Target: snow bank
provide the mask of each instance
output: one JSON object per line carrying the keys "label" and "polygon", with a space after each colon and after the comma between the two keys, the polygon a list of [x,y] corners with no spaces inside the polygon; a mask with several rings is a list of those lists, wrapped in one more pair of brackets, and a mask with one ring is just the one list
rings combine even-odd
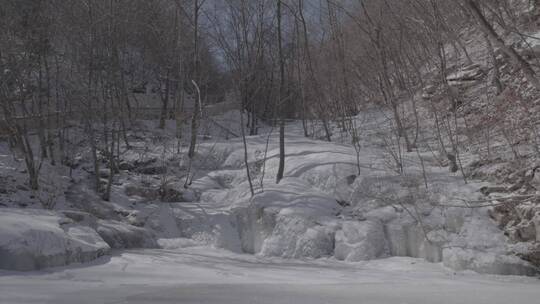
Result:
{"label": "snow bank", "polygon": [[30,209],[21,209],[1,208],[0,213],[0,268],[4,269],[24,271],[64,265],[71,263],[79,263],[91,261],[109,252],[110,248],[92,228],[74,223],[71,219],[54,212]]}

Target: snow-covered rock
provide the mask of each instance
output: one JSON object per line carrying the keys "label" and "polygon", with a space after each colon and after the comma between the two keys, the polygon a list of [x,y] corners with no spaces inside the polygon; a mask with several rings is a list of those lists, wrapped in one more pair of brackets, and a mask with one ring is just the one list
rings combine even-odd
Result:
{"label": "snow-covered rock", "polygon": [[4,269],[24,271],[33,270],[76,263],[88,262],[108,253],[110,249],[109,245],[90,227],[80,225],[65,216],[55,212],[31,209],[21,209],[1,208],[0,213],[0,269]]}
{"label": "snow-covered rock", "polygon": [[98,220],[96,231],[111,248],[119,249],[128,248],[156,248],[158,247],[155,235],[150,231],[146,229],[127,224],[122,222],[110,220]]}
{"label": "snow-covered rock", "polygon": [[453,247],[454,248],[445,248],[443,251],[443,263],[445,266],[455,270],[472,270],[481,273],[509,275],[535,275],[538,273],[538,269],[537,269],[529,263],[513,255],[508,254],[508,255],[486,251]]}

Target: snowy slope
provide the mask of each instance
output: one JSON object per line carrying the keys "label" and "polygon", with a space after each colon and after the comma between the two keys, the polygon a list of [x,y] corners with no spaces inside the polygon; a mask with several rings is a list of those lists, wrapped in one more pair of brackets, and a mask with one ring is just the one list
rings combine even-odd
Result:
{"label": "snowy slope", "polygon": [[[125,153],[122,161],[131,166],[142,164],[134,169],[121,171],[116,177],[110,202],[104,202],[95,197],[82,178],[69,187],[66,204],[70,208],[84,211],[100,219],[86,225],[98,232],[101,238],[112,248],[162,247],[174,249],[199,245],[271,257],[292,258],[331,258],[353,262],[396,256],[423,258],[459,270],[474,270],[482,273],[531,275],[537,273],[535,268],[515,255],[507,239],[488,216],[486,208],[467,208],[462,200],[475,200],[482,196],[478,189],[488,184],[480,182],[464,183],[459,173],[453,174],[442,168],[429,151],[403,154],[404,174],[397,174],[387,152],[380,143],[380,135],[389,134],[387,114],[378,110],[363,113],[370,119],[358,118],[359,129],[363,131],[359,157],[347,142],[347,134],[342,135],[343,144],[303,138],[299,122],[287,125],[285,178],[277,185],[275,179],[278,163],[278,138],[271,128],[263,128],[260,135],[247,138],[249,163],[255,194],[251,196],[247,179],[241,139],[226,139],[219,136],[201,141],[192,167],[193,181],[188,190],[183,189],[188,159],[178,157],[174,148],[174,127],[159,132],[149,127],[142,141],[132,142],[133,148]],[[428,188],[424,186],[419,156],[426,169]],[[160,197],[160,186],[173,194],[163,202]],[[157,134],[164,141],[152,144],[145,140]]]}

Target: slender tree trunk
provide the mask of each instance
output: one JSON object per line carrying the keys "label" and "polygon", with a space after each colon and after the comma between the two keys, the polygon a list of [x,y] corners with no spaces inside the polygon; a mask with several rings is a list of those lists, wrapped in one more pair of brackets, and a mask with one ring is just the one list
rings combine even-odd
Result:
{"label": "slender tree trunk", "polygon": [[278,33],[279,62],[280,66],[280,75],[279,98],[278,106],[280,111],[281,118],[279,124],[279,165],[276,179],[276,183],[280,182],[284,175],[285,163],[285,122],[284,99],[285,81],[284,58],[282,46],[282,34],[281,5],[281,0],[277,0],[277,11]]}
{"label": "slender tree trunk", "polygon": [[194,34],[193,32],[194,47],[193,62],[194,66],[193,77],[192,81],[197,90],[198,96],[194,101],[193,113],[191,121],[191,137],[188,155],[191,162],[195,155],[195,151],[197,140],[198,128],[199,112],[198,108],[201,107],[201,93],[198,85],[199,79],[199,51],[198,49],[199,45],[198,40],[199,42],[198,31],[199,27],[198,23],[200,7],[199,4],[199,0],[194,0]]}
{"label": "slender tree trunk", "polygon": [[255,195],[251,176],[248,159],[247,141],[246,140],[245,129],[244,124],[243,113],[241,113],[240,118],[242,137],[244,152],[244,162],[246,169],[246,173],[248,180],[249,185],[251,194],[251,197]]}
{"label": "slender tree trunk", "polygon": [[160,130],[165,128],[166,121],[168,118],[168,107],[170,92],[170,69],[167,69],[167,72],[165,82],[165,91],[164,93],[160,92],[161,95],[162,105],[160,117],[160,122],[159,126]]}

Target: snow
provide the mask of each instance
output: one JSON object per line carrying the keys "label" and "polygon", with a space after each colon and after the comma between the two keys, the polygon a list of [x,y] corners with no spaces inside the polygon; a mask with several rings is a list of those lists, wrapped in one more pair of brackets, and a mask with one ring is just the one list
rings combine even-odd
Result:
{"label": "snow", "polygon": [[[474,200],[481,196],[478,190],[487,183],[472,181],[465,185],[460,176],[440,167],[430,152],[422,151],[430,188],[424,189],[417,153],[403,154],[404,174],[397,174],[380,144],[378,132],[387,127],[384,113],[373,112],[372,120],[363,126],[362,149],[358,159],[351,145],[303,138],[298,123],[287,124],[285,178],[276,185],[275,178],[278,162],[278,136],[263,128],[262,135],[247,137],[249,163],[256,195],[251,196],[245,172],[242,140],[218,138],[201,142],[193,168],[194,178],[189,190],[183,189],[182,171],[187,161],[167,153],[167,142],[154,145],[139,143],[126,157],[125,161],[154,160],[152,165],[167,167],[166,175],[139,175],[124,171],[118,175],[112,190],[111,202],[104,202],[92,196],[92,190],[79,180],[69,187],[68,202],[72,203],[72,210],[63,212],[0,208],[0,240],[29,240],[31,254],[41,254],[35,239],[45,240],[51,253],[44,258],[48,263],[24,270],[94,260],[97,256],[57,261],[55,253],[94,249],[93,244],[116,248],[162,248],[119,251],[86,264],[26,273],[0,272],[0,303],[85,303],[136,302],[180,303],[351,303],[361,299],[363,303],[502,303],[538,297],[537,282],[529,278],[480,276],[472,272],[513,275],[534,275],[537,269],[514,255],[507,239],[488,216],[486,209],[449,208],[443,205],[459,205],[460,199]],[[126,194],[127,188],[154,189],[167,177],[171,178],[168,185],[179,192],[184,201],[162,202],[156,197]],[[18,213],[25,217],[9,221],[2,220]]]}
{"label": "snow", "polygon": [[[448,173],[447,169],[439,167],[431,154],[424,156],[429,183],[429,191],[424,189],[417,155],[404,154],[405,175],[398,176],[381,157],[381,149],[374,142],[375,138],[368,133],[364,137],[363,146],[358,164],[353,147],[349,145],[312,140],[302,137],[298,124],[288,124],[287,129],[285,178],[277,185],[274,179],[278,162],[278,140],[275,134],[269,137],[267,157],[264,178],[260,163],[266,144],[266,136],[247,137],[249,159],[252,173],[255,195],[251,197],[245,173],[241,140],[201,144],[199,150],[202,156],[206,153],[220,165],[204,174],[193,182],[192,190],[200,195],[200,201],[173,206],[182,236],[193,239],[196,243],[269,257],[294,258],[321,258],[326,257],[349,261],[367,260],[392,256],[403,256],[423,258],[432,262],[444,262],[446,266],[461,270],[466,269],[495,274],[533,274],[536,270],[532,266],[513,255],[505,237],[488,216],[485,209],[450,208],[444,207],[461,199],[475,200],[481,195],[478,191],[485,184],[480,182],[464,183],[460,176]],[[384,114],[372,113],[374,118],[366,130],[381,128],[375,122],[384,120]]]}
{"label": "snow", "polygon": [[[456,198],[475,199],[480,195],[477,190],[485,183],[473,182],[465,185],[460,177],[449,173],[423,152],[429,183],[429,191],[424,188],[417,154],[405,154],[403,159],[405,174],[400,176],[392,169],[378,142],[378,132],[387,127],[386,114],[372,110],[369,122],[363,125],[362,149],[358,159],[351,145],[303,138],[299,123],[287,125],[285,178],[276,185],[275,176],[278,164],[278,136],[261,129],[262,135],[247,137],[248,153],[255,194],[251,196],[245,172],[242,140],[218,138],[200,143],[194,170],[195,177],[189,190],[184,190],[182,180],[178,176],[185,161],[167,153],[167,141],[154,146],[134,141],[135,148],[125,155],[125,162],[149,162],[151,166],[167,166],[167,176],[120,174],[112,190],[111,204],[92,197],[92,190],[77,181],[69,190],[72,203],[88,212],[109,220],[87,219],[80,222],[96,230],[101,238],[114,248],[160,247],[170,249],[198,246],[226,249],[238,253],[245,252],[267,257],[294,258],[334,258],[339,260],[356,261],[396,256],[418,257],[434,262],[444,262],[448,267],[500,274],[533,274],[534,268],[513,255],[505,237],[488,217],[485,209],[479,210],[445,208],[444,204],[453,204]],[[168,183],[185,201],[170,203],[161,202],[152,196],[130,195],[138,189],[157,189],[158,183],[169,177]],[[223,117],[236,117],[229,113]],[[268,158],[263,165],[264,154]]]}
{"label": "snow", "polygon": [[47,267],[60,266],[70,263],[79,263],[91,261],[109,252],[110,248],[92,228],[76,224],[68,218],[53,212],[38,210],[27,210],[3,208],[0,213],[0,269],[31,270]]}
{"label": "snow", "polygon": [[204,247],[191,247],[175,250],[152,249],[117,252],[111,257],[103,257],[91,264],[75,267],[54,268],[47,271],[20,274],[0,270],[0,303],[52,303],[56,304],[71,303],[218,303],[222,304],[233,303],[360,303],[473,303],[484,304],[529,303],[540,296],[538,279],[509,276],[483,276],[468,272],[455,273],[438,264],[428,263],[420,259],[399,257],[355,263],[324,259],[314,260],[288,260],[241,254]]}

